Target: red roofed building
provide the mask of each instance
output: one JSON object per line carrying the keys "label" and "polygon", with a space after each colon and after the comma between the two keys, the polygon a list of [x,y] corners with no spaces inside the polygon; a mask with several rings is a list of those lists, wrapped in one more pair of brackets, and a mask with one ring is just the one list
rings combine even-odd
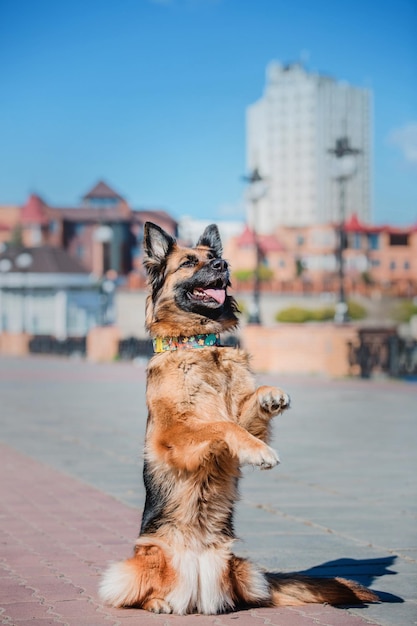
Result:
{"label": "red roofed building", "polygon": [[119,204],[119,203],[127,205],[126,200],[111,188],[103,181],[99,181],[88,193],[83,196],[83,200],[88,204],[94,205],[97,200],[107,200],[111,204]]}
{"label": "red roofed building", "polygon": [[31,194],[26,203],[22,207],[20,215],[20,220],[22,225],[33,225],[46,226],[49,220],[48,219],[47,206],[43,200],[36,194]]}
{"label": "red roofed building", "polygon": [[245,226],[241,234],[235,237],[229,239],[225,246],[225,256],[231,263],[233,275],[233,285],[238,289],[242,289],[249,288],[251,281],[253,281],[253,271],[256,264],[257,255],[256,242],[259,247],[262,268],[261,275],[272,277],[268,280],[270,288],[276,288],[276,282],[279,268],[281,280],[285,280],[286,271],[292,264],[292,256],[283,244],[281,239],[278,234],[264,235],[266,234],[255,234],[249,226]]}
{"label": "red roofed building", "polygon": [[23,206],[16,209],[14,223],[10,218],[3,224],[4,207],[0,207],[0,222],[3,226],[0,236],[0,241],[11,241],[13,228],[20,227],[22,243],[29,247],[47,245],[64,248],[89,271],[100,277],[110,270],[118,275],[127,275],[140,266],[142,234],[144,222],[148,220],[155,222],[171,234],[176,235],[178,223],[164,210],[134,210],[123,197],[103,181],[99,182],[83,196],[79,206],[71,207],[58,207],[49,205],[38,194],[31,194]]}
{"label": "red roofed building", "polygon": [[255,235],[254,231],[247,226],[246,225],[242,233],[242,234],[237,237],[237,244],[240,249],[247,249],[253,247],[255,242],[255,237],[257,240],[261,251],[264,257],[265,256],[274,252],[282,252],[286,249],[284,247],[275,235],[269,235],[259,234]]}
{"label": "red roofed building", "polygon": [[[345,271],[345,289],[348,294],[359,292],[366,294],[373,292],[411,297],[417,295],[417,226],[402,228],[387,225],[379,226],[366,224],[360,221],[355,214],[344,223],[345,247],[343,254]],[[334,223],[308,227],[281,227],[269,235],[258,236],[263,265],[268,268],[268,280],[264,281],[263,289],[279,292],[333,292],[337,294],[339,287],[337,256],[339,226]],[[234,287],[252,289],[253,283],[253,272],[256,262],[256,250],[254,233],[246,226],[239,236],[231,238],[226,247],[225,256],[231,261]]]}

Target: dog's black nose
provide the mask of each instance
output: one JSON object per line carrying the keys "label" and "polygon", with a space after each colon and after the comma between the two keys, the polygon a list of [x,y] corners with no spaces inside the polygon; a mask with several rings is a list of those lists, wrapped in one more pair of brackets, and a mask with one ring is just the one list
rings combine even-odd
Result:
{"label": "dog's black nose", "polygon": [[222,259],[217,258],[210,261],[211,268],[217,271],[225,271],[228,269],[228,265],[226,261]]}

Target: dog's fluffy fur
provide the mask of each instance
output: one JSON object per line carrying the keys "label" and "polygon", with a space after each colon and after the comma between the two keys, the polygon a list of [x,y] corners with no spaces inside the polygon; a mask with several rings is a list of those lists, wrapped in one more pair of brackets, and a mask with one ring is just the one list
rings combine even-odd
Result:
{"label": "dog's fluffy fur", "polygon": [[[269,469],[278,463],[277,453],[267,445],[270,438],[270,420],[289,406],[289,398],[282,390],[269,386],[255,387],[246,352],[236,348],[212,346],[164,352],[154,356],[148,366],[147,393],[148,417],[145,447],[144,476],[146,500],[140,533],[132,558],[111,565],[104,575],[100,588],[101,599],[116,607],[133,606],[160,613],[186,614],[195,612],[215,614],[245,606],[278,606],[322,602],[334,604],[355,604],[377,600],[373,593],[353,582],[342,579],[319,579],[296,576],[267,574],[249,561],[233,554],[233,509],[238,496],[238,482],[241,466],[247,464]],[[173,337],[229,331],[237,326],[237,305],[226,289],[230,286],[228,266],[222,258],[222,246],[217,227],[213,224],[207,228],[194,248],[181,248],[175,240],[156,225],[146,223],[144,235],[144,260],[150,291],[147,301],[146,324],[151,337]]]}

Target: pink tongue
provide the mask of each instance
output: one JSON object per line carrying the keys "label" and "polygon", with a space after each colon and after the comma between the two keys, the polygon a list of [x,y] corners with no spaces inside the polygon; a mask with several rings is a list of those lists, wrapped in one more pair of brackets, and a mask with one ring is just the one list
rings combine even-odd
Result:
{"label": "pink tongue", "polygon": [[225,290],[219,289],[205,289],[204,292],[206,294],[215,300],[220,304],[223,304],[225,300],[226,295]]}

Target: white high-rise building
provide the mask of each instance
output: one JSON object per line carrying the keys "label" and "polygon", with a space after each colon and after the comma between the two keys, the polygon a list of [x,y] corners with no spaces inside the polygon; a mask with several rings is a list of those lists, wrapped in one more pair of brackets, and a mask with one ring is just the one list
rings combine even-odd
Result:
{"label": "white high-rise building", "polygon": [[266,192],[256,201],[257,227],[260,232],[267,232],[279,225],[301,226],[340,221],[339,187],[335,178],[335,156],[328,152],[335,147],[337,138],[348,137],[351,146],[361,151],[356,157],[356,170],[345,185],[345,217],[356,213],[361,220],[368,221],[371,216],[372,97],[369,90],[355,87],[315,73],[308,73],[299,63],[285,66],[273,61],[267,68],[267,82],[263,97],[247,109],[247,166],[249,173],[257,169],[262,177],[266,179]]}

